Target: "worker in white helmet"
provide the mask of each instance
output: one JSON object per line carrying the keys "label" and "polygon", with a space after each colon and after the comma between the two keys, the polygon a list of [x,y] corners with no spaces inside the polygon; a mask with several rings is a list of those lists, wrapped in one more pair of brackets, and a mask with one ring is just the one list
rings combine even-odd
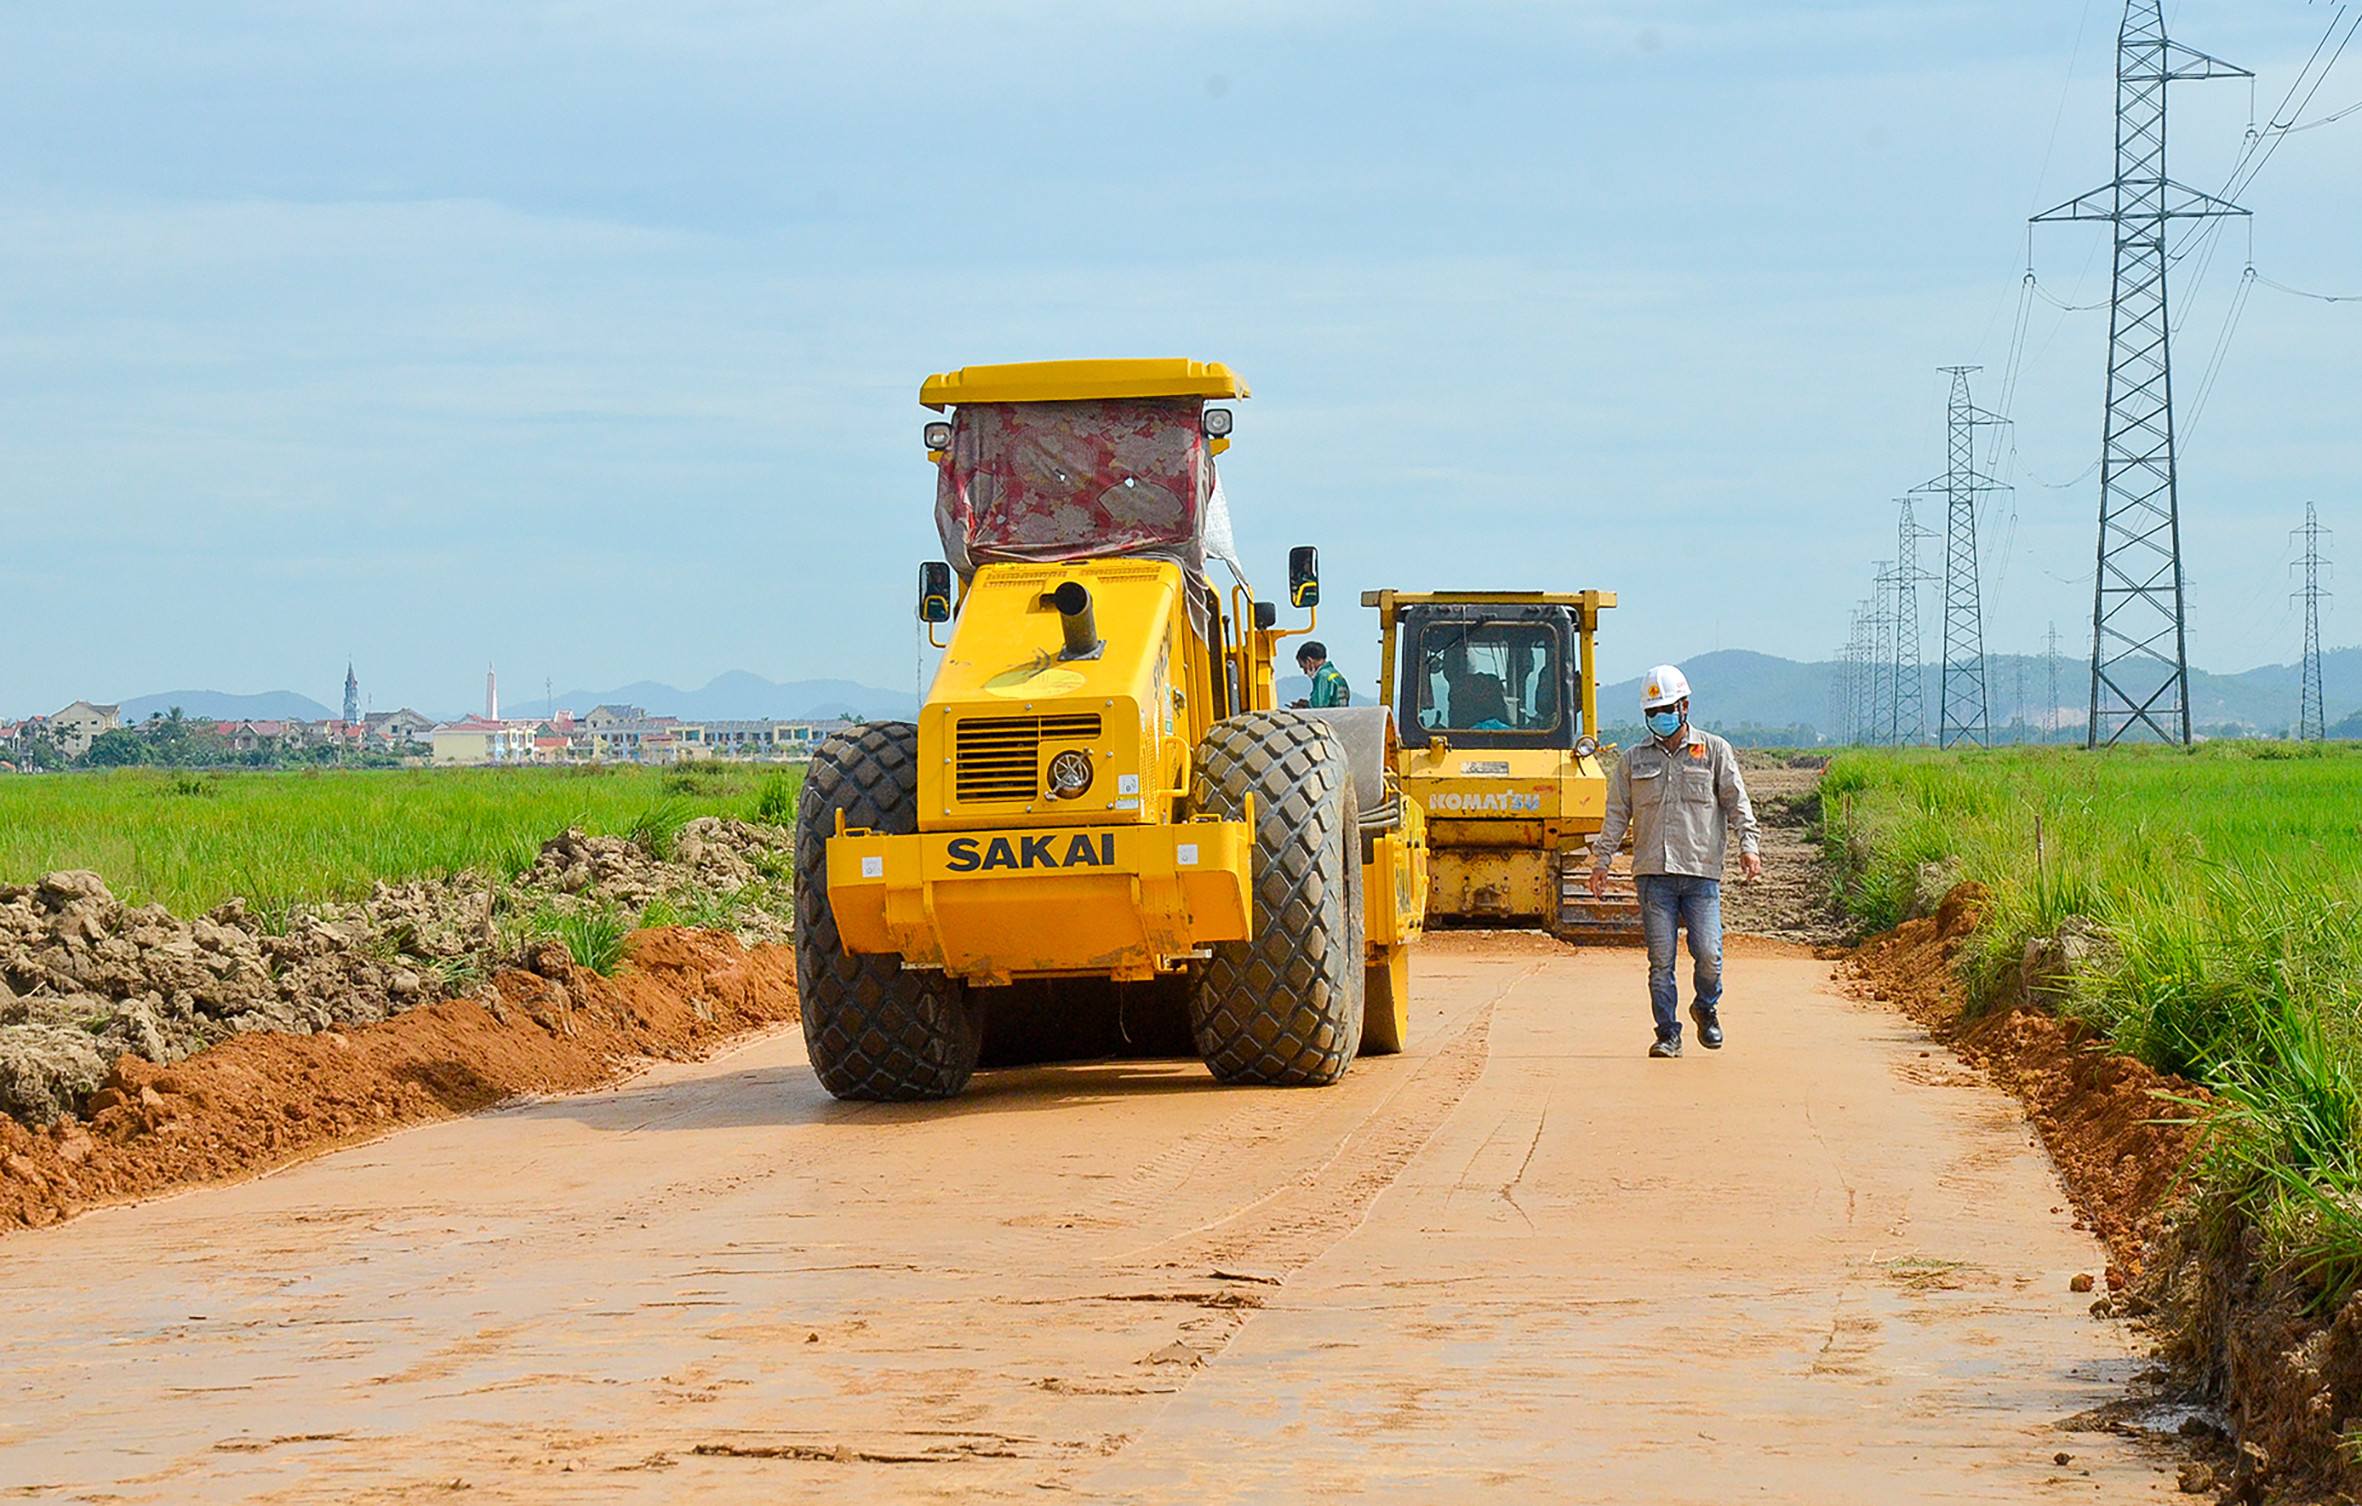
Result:
{"label": "worker in white helmet", "polygon": [[1649,1056],[1676,1059],[1683,1053],[1675,970],[1677,927],[1686,931],[1694,968],[1694,998],[1689,1012],[1701,1045],[1714,1050],[1722,1046],[1720,881],[1731,827],[1740,833],[1742,877],[1751,881],[1760,875],[1759,829],[1730,743],[1689,724],[1690,688],[1679,667],[1660,664],[1644,676],[1642,706],[1649,738],[1620,757],[1609,782],[1605,819],[1592,845],[1593,865],[1588,885],[1595,898],[1604,897],[1610,861],[1630,829],[1656,1034]]}

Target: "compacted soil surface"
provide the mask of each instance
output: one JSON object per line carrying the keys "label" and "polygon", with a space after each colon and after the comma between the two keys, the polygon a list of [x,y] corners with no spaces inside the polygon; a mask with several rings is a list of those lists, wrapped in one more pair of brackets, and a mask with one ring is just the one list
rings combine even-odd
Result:
{"label": "compacted soil surface", "polygon": [[766,1030],[703,1062],[661,1064],[622,1086],[417,1127],[257,1178],[0,1236],[0,1488],[28,1498],[187,1501],[1041,1500],[1045,1489],[1089,1500],[2104,1501],[2178,1499],[2175,1456],[2114,1424],[2140,1345],[2072,1282],[2107,1266],[2017,1104],[1886,1004],[1851,994],[1797,945],[1733,944],[1726,1050],[1650,1062],[1640,954],[1459,933],[1430,940],[1416,959],[1413,1047],[1320,1090],[1221,1089],[1193,1062],[1139,1061],[988,1071],[957,1101],[907,1106],[838,1104],[816,1087],[794,1030]]}

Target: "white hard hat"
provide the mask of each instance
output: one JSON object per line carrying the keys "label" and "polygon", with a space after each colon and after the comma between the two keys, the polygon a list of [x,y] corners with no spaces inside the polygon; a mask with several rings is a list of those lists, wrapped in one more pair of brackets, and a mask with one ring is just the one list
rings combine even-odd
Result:
{"label": "white hard hat", "polygon": [[1651,668],[1643,678],[1643,711],[1673,704],[1690,697],[1690,687],[1682,671],[1674,665],[1666,664]]}

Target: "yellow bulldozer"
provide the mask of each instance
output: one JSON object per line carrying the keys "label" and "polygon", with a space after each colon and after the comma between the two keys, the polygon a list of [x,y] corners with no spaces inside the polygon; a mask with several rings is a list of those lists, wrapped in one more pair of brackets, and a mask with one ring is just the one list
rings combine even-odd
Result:
{"label": "yellow bulldozer", "polygon": [[1593,899],[1586,886],[1591,839],[1603,825],[1607,773],[1598,737],[1594,645],[1600,614],[1617,603],[1615,592],[1409,592],[1381,590],[1362,593],[1361,602],[1381,615],[1381,683],[1392,697],[1404,747],[1397,773],[1405,793],[1426,810],[1431,876],[1426,919],[1435,925],[1539,925],[1570,941],[1631,941],[1640,935],[1637,899],[1625,859],[1617,858],[1606,899]]}
{"label": "yellow bulldozer", "polygon": [[[937,476],[935,517],[948,559],[921,565],[919,618],[951,632],[916,723],[865,723],[834,734],[815,751],[797,808],[798,974],[806,1042],[820,1082],[840,1098],[916,1101],[962,1091],[999,1016],[1107,989],[1160,987],[1182,995],[1194,1050],[1223,1082],[1284,1085],[1333,1083],[1358,1053],[1400,1051],[1407,1029],[1407,955],[1425,916],[1424,811],[1400,792],[1383,708],[1319,714],[1276,707],[1273,671],[1279,604],[1256,596],[1238,565],[1215,465],[1247,387],[1220,363],[1110,359],[970,367],[927,378],[919,399],[947,417],[923,428]],[[1289,604],[1318,618],[1318,556],[1305,547],[1290,552]],[[1226,591],[1207,578],[1213,563],[1231,572]]]}

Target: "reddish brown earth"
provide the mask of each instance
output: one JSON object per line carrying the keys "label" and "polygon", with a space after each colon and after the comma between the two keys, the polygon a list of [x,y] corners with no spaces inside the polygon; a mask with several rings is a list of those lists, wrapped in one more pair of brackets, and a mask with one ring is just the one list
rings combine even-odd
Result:
{"label": "reddish brown earth", "polygon": [[695,1060],[747,1030],[797,1019],[792,949],[768,945],[745,949],[727,933],[666,928],[633,933],[627,965],[610,979],[572,966],[553,948],[535,959],[539,971],[499,973],[488,997],[427,1005],[376,1024],[306,1035],[259,1032],[241,1035],[167,1068],[123,1054],[83,1120],[70,1118],[44,1131],[0,1117],[0,1229],[47,1225],[93,1206],[148,1196],[181,1186],[243,1178],[421,1122],[468,1114],[519,1095],[578,1090],[605,1084],[646,1059]]}
{"label": "reddish brown earth", "polygon": [[[1228,1089],[1193,1061],[1107,1061],[989,1071],[946,1104],[839,1104],[818,1088],[795,1030],[755,1030],[698,1063],[660,1063],[613,1089],[530,1099],[249,1179],[0,1238],[0,1495],[117,1501],[958,1501],[1144,1501],[2085,1502],[2176,1501],[2178,1457],[2095,1417],[2146,1359],[2123,1323],[2095,1320],[2070,1277],[2105,1267],[2015,1103],[1898,1013],[1832,986],[1828,960],[1733,947],[1724,1050],[1652,1061],[1640,954],[1454,934],[1415,957],[1410,1046],[1320,1090]],[[557,1040],[565,1018],[530,984],[550,1029],[513,993],[506,1030]]]}

